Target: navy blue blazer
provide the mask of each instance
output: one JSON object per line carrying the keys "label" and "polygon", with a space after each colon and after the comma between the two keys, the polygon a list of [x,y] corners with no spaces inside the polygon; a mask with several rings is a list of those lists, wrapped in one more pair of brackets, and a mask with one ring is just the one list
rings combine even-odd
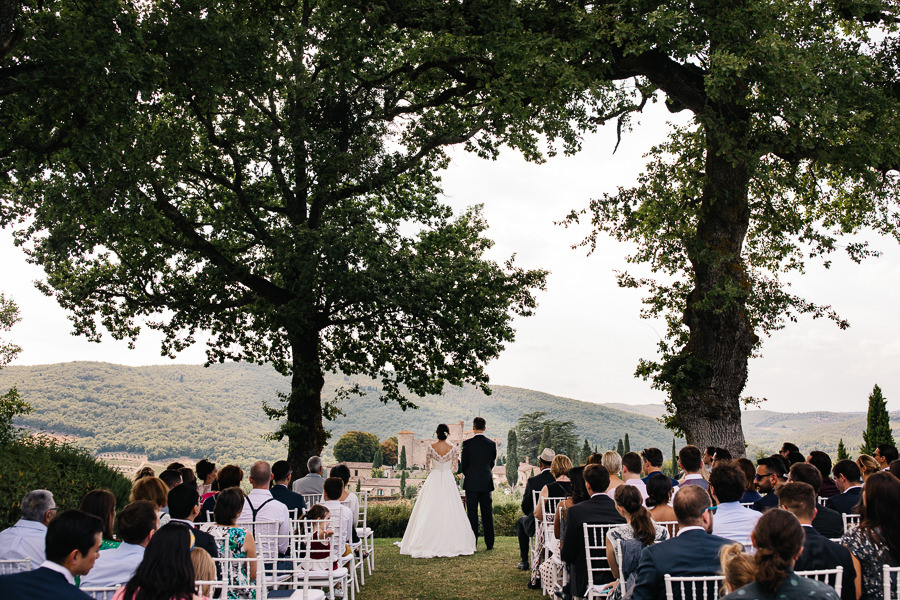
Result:
{"label": "navy blue blazer", "polygon": [[840,513],[826,506],[817,505],[817,512],[815,517],[812,522],[812,527],[822,535],[827,538],[838,538],[842,536],[844,532],[844,526],[843,519]]}
{"label": "navy blue blazer", "polygon": [[67,581],[64,575],[46,567],[42,567],[34,570],[0,577],[0,598],[8,599],[21,598],[27,598],[31,600],[92,600],[91,596],[81,591]]}
{"label": "navy blue blazer", "polygon": [[306,510],[306,506],[302,495],[292,491],[282,484],[276,484],[271,487],[270,491],[274,499],[281,502],[286,505],[289,510],[298,509],[298,519]]}
{"label": "navy blue blazer", "polygon": [[664,575],[685,576],[713,575],[720,572],[719,551],[722,546],[735,543],[731,540],[709,534],[699,528],[683,532],[673,539],[657,543],[647,547],[642,552],[636,575],[636,580],[632,600],[665,600],[666,596],[665,592]]}
{"label": "navy blue blazer", "polygon": [[841,600],[856,600],[855,585],[856,575],[851,555],[848,549],[841,545],[831,541],[819,533],[814,527],[804,526],[805,538],[802,552],[794,566],[795,571],[830,569],[839,566],[843,566],[843,574]]}
{"label": "navy blue blazer", "polygon": [[840,494],[833,496],[826,501],[826,506],[843,514],[857,514],[856,506],[861,500],[862,487],[855,487],[847,490]]}
{"label": "navy blue blazer", "polygon": [[521,505],[523,513],[527,516],[529,515],[533,516],[535,508],[532,491],[540,492],[544,486],[548,485],[554,482],[555,478],[548,469],[528,479],[526,485]]}
{"label": "navy blue blazer", "polygon": [[777,496],[774,492],[769,492],[751,505],[751,508],[760,512],[764,512],[771,508],[775,508],[779,506],[779,500]]}

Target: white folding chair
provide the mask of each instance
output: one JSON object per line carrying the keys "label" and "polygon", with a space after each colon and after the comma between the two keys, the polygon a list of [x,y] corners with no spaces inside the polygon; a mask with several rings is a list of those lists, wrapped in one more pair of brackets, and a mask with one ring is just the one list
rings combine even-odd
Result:
{"label": "white folding chair", "polygon": [[747,508],[751,508],[754,503],[755,502],[740,502],[739,504],[743,507]]}
{"label": "white folding chair", "polygon": [[279,572],[280,580],[274,583],[267,575],[266,584],[266,600],[278,598],[290,598],[296,600],[325,600],[325,592],[320,589],[311,587],[309,579],[311,544],[311,537],[300,532],[292,522],[290,557],[284,570]]}
{"label": "white folding chair", "polygon": [[[529,539],[529,558],[530,556],[529,564],[534,564],[535,559],[536,555],[536,538],[535,538],[537,527],[535,527],[535,535],[532,535]],[[532,507],[536,507],[539,501],[540,490],[532,490]]]}
{"label": "white folding chair", "polygon": [[543,546],[543,561],[548,560],[556,547],[558,542],[554,529],[554,524],[556,509],[559,504],[566,499],[563,497],[546,497],[541,500],[542,514]]}
{"label": "white folding chair", "polygon": [[93,598],[93,600],[111,600],[121,586],[113,586],[109,587],[82,587],[78,589],[87,594]]}
{"label": "white folding chair", "polygon": [[657,524],[666,528],[670,539],[674,539],[677,535],[678,530],[679,526],[677,521],[656,521]]}
{"label": "white folding chair", "polygon": [[606,540],[609,530],[619,526],[619,524],[591,524],[583,523],[584,545],[588,579],[586,596],[587,600],[592,600],[605,597],[609,592],[605,584],[601,582],[605,574],[611,576],[611,571],[606,554]]}
{"label": "white folding chair", "polygon": [[5,575],[28,571],[32,570],[31,567],[31,562],[30,558],[25,558],[21,559],[8,559],[0,560],[0,575]]}
{"label": "white folding chair", "polygon": [[900,599],[900,567],[892,567],[886,564],[883,567],[884,600],[896,600]]}
{"label": "white folding chair", "polygon": [[[300,539],[310,546],[317,542],[325,546],[328,553],[328,558],[310,558],[303,564],[297,566],[306,572],[301,574],[309,587],[327,589],[328,600],[335,600],[337,587],[341,586],[340,595],[346,598],[348,587],[350,591],[350,599],[355,598],[354,579],[354,564],[348,565],[347,557],[343,557],[344,543],[341,527],[340,519],[334,520],[329,518],[320,520],[301,519],[297,523],[300,528]],[[314,532],[322,529],[331,529],[334,533],[329,539],[318,539],[314,537]],[[339,568],[317,569],[311,568],[313,562],[319,562],[323,560],[330,566],[337,563]],[[349,554],[349,563],[353,563],[353,555]]]}
{"label": "white folding chair", "polygon": [[375,553],[374,540],[374,533],[372,529],[368,527],[367,519],[368,507],[368,491],[355,492],[360,500],[359,522],[356,528],[357,534],[363,544],[364,556],[368,564],[369,575],[371,575],[374,569],[374,557]]}
{"label": "white folding chair", "polygon": [[314,505],[321,504],[323,498],[323,494],[302,494],[307,511]]}
{"label": "white folding chair", "polygon": [[844,533],[849,532],[851,527],[859,525],[861,518],[861,514],[850,514],[842,513],[842,517],[844,526]]}
{"label": "white folding chair", "polygon": [[340,502],[344,509],[350,512],[353,529],[359,541],[351,543],[350,545],[355,558],[355,567],[358,572],[355,576],[359,586],[365,585],[365,558],[366,550],[364,542],[358,532],[358,526],[360,518],[361,508],[358,512],[348,496],[348,499]]}
{"label": "white folding chair", "polygon": [[[264,564],[261,558],[258,556],[254,558],[217,557],[212,559],[217,567],[217,572],[221,574],[220,578],[213,580],[195,580],[195,590],[202,590],[206,597],[228,598],[230,593],[232,597],[254,597],[260,600],[266,600],[266,580]],[[252,579],[250,564],[256,564],[256,580]]]}
{"label": "white folding chair", "polygon": [[826,503],[829,497],[817,496],[817,503],[820,505],[824,506]]}
{"label": "white folding chair", "polygon": [[281,542],[283,536],[279,536],[279,527],[280,523],[277,521],[244,521],[235,523],[234,527],[239,527],[252,534],[254,538],[256,546],[257,556],[261,558],[264,563],[271,563],[278,560],[279,550],[279,542]]}
{"label": "white folding chair", "polygon": [[819,581],[827,584],[833,587],[838,597],[840,597],[842,589],[843,569],[842,565],[835,568],[829,569],[799,571],[795,571],[796,575]]}
{"label": "white folding chair", "polygon": [[664,576],[666,596],[666,600],[717,600],[719,593],[719,588],[724,580],[724,575],[694,576],[672,576],[666,573]]}

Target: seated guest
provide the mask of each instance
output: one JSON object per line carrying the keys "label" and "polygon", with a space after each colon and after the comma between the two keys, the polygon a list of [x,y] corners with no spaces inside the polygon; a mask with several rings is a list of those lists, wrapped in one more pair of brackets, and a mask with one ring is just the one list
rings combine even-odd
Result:
{"label": "seated guest", "polygon": [[851,528],[844,535],[840,543],[850,551],[853,557],[857,580],[857,596],[862,600],[879,600],[884,597],[883,586],[883,565],[900,566],[900,513],[897,509],[900,504],[900,480],[888,473],[879,472],[871,475],[862,493],[864,498],[860,504],[861,521],[859,525]]}
{"label": "seated guest", "polygon": [[239,487],[243,477],[243,472],[241,468],[235,465],[227,465],[217,473],[216,481],[219,491],[209,496],[203,502],[200,513],[194,521],[198,523],[209,522],[208,516],[214,509],[216,502],[216,498],[221,491],[233,487]]}
{"label": "seated guest", "polygon": [[181,475],[182,485],[186,484],[196,488],[197,486],[197,478],[193,470],[189,467],[185,467],[178,470]]}
{"label": "seated guest", "polygon": [[[216,565],[212,558],[204,549],[195,546],[191,551],[191,562],[193,566],[195,575],[195,582],[208,581],[215,581],[217,578],[217,570]],[[211,586],[206,586],[198,585],[198,591],[202,597],[212,597],[216,590]]]}
{"label": "seated guest", "polygon": [[159,477],[166,485],[169,490],[170,490],[177,486],[183,484],[182,475],[179,470],[167,469],[160,473]]}
{"label": "seated guest", "polygon": [[877,462],[880,470],[888,469],[891,463],[899,458],[897,448],[890,444],[883,443],[878,445],[874,451],[873,457]]}
{"label": "seated guest", "polygon": [[36,569],[45,561],[45,539],[47,531],[47,526],[56,514],[56,507],[52,493],[46,490],[39,489],[27,493],[23,498],[21,504],[21,518],[12,526],[0,532],[0,560],[30,559],[31,569]]}
{"label": "seated guest", "polygon": [[700,449],[692,445],[686,445],[678,452],[678,463],[679,467],[684,473],[683,478],[679,485],[698,485],[708,490],[708,484],[702,473],[702,457]]}
{"label": "seated guest", "polygon": [[762,497],[756,489],[756,468],[750,460],[746,458],[739,458],[733,463],[743,471],[747,481],[745,491],[740,500],[741,503],[752,503],[758,501]]}
{"label": "seated guest", "polygon": [[323,490],[324,476],[323,477],[324,468],[321,458],[317,456],[312,456],[307,461],[307,465],[308,473],[304,477],[294,480],[292,487],[292,491],[301,494],[322,494]]}
{"label": "seated guest", "polygon": [[720,558],[721,572],[725,578],[723,588],[723,593],[728,594],[754,581],[756,573],[756,566],[754,556],[744,552],[744,547],[740,544],[737,543],[725,546],[720,549]]}
{"label": "seated guest", "polygon": [[[201,526],[203,530],[213,535],[217,542],[218,553],[223,556],[230,556],[236,558],[257,558],[256,544],[252,532],[235,526],[237,519],[244,507],[245,498],[243,493],[239,487],[230,487],[220,492],[217,496],[214,511],[214,523],[208,523]],[[256,580],[256,563],[252,562],[250,566],[250,580]]]}
{"label": "seated guest", "polygon": [[860,501],[862,490],[862,485],[860,471],[856,463],[848,459],[839,461],[834,465],[833,470],[835,484],[840,493],[826,500],[826,506],[843,514],[859,514],[857,507]]}
{"label": "seated guest", "polygon": [[795,600],[838,600],[834,588],[824,583],[796,575],[793,571],[794,562],[803,550],[804,531],[797,519],[788,511],[778,508],[774,508],[767,511],[759,521],[753,533],[754,544],[757,549],[754,559],[756,569],[754,581],[725,596],[726,600],[753,600],[764,599]]}
{"label": "seated guest", "polygon": [[742,470],[734,464],[716,466],[710,475],[709,482],[710,486],[709,491],[717,502],[712,530],[713,534],[741,544],[748,548],[751,544],[751,539],[750,535],[760,517],[760,512],[752,510],[741,505],[739,501],[745,490],[745,476]]}
{"label": "seated guest", "polygon": [[625,485],[631,485],[637,487],[641,494],[645,502],[648,496],[645,484],[641,478],[642,460],[640,456],[634,452],[628,452],[622,458],[622,477]]}
{"label": "seated guest", "polygon": [[63,513],[48,523],[46,530],[46,559],[33,570],[0,577],[0,598],[9,599],[48,600],[93,600],[89,596],[75,587],[75,577],[87,575],[97,559],[101,542],[102,522],[96,517],[74,509]]}
{"label": "seated guest", "polygon": [[647,484],[647,490],[648,496],[646,503],[649,508],[651,516],[655,522],[671,522],[676,520],[674,510],[669,504],[673,495],[673,487],[669,478],[651,478]]}
{"label": "seated guest", "polygon": [[[804,482],[794,482],[794,472],[795,464],[791,471],[792,482],[780,486],[777,491],[782,508],[786,509],[796,517],[804,528],[805,538],[803,544],[803,551],[793,567],[798,571],[832,569],[838,566],[843,567],[841,599],[846,600],[856,600],[856,588],[854,564],[849,551],[844,547],[832,541],[815,529],[814,520],[816,513],[826,507],[817,506],[815,490],[819,488]],[[811,465],[806,465],[814,470]]]}
{"label": "seated guest", "polygon": [[720,465],[729,464],[732,462],[732,457],[731,453],[727,449],[721,448],[716,448],[716,452],[713,458],[712,467],[713,468]]}
{"label": "seated guest", "polygon": [[330,512],[335,533],[340,527],[340,534],[345,544],[351,544],[355,525],[350,509],[342,504],[340,500],[342,494],[344,490],[344,485],[343,480],[337,477],[330,477],[323,483],[323,502],[320,504]]}
{"label": "seated guest", "polygon": [[606,492],[610,497],[614,499],[615,490],[625,483],[619,476],[622,466],[622,460],[620,455],[615,451],[606,451],[601,455],[601,459],[599,463],[585,463],[588,464],[600,464],[606,468],[610,475],[610,483]]}
{"label": "seated guest", "polygon": [[302,516],[306,509],[306,506],[302,495],[295,492],[291,491],[289,487],[292,475],[292,471],[289,463],[284,460],[278,460],[272,466],[273,484],[270,490],[273,497],[284,504],[289,510],[296,510],[298,518]]}
{"label": "seated guest", "polygon": [[78,510],[98,517],[104,525],[102,534],[103,540],[99,551],[104,551],[118,547],[121,542],[115,539],[113,534],[114,524],[116,517],[116,498],[110,490],[103,489],[89,491],[82,499]]}
{"label": "seated guest", "polygon": [[786,459],[788,459],[791,453],[795,453],[799,452],[799,447],[791,442],[784,442],[780,451],[779,450],[779,455]]}
{"label": "seated guest", "polygon": [[128,501],[133,502],[137,500],[146,500],[153,502],[160,517],[160,526],[166,525],[170,518],[167,507],[168,488],[162,480],[156,477],[144,477],[134,483]]}
{"label": "seated guest", "polygon": [[119,534],[122,538],[122,543],[116,548],[101,552],[91,572],[81,579],[81,587],[111,587],[125,584],[134,574],[144,555],[144,550],[157,529],[159,520],[154,506],[151,502],[139,500],[127,505],[119,515],[117,520]]}
{"label": "seated guest", "polygon": [[554,458],[551,464],[551,473],[556,480],[548,484],[544,485],[540,491],[538,501],[534,511],[534,517],[539,520],[543,518],[544,499],[552,497],[566,497],[571,495],[572,485],[567,473],[573,466],[568,456],[561,454],[557,454]]}
{"label": "seated guest", "polygon": [[143,467],[135,473],[133,480],[135,482],[145,477],[151,477],[155,476],[155,470],[148,466]]}
{"label": "seated guest", "polygon": [[204,496],[212,492],[212,483],[215,481],[217,474],[216,464],[206,459],[202,459],[195,464],[196,475],[198,480],[198,490],[201,494],[201,498],[205,500]]}
{"label": "seated guest", "polygon": [[888,471],[900,480],[900,460],[893,460],[890,464]]}
{"label": "seated guest", "polygon": [[171,470],[178,471],[186,466],[182,463],[175,461],[166,466],[166,470]]}
{"label": "seated guest", "polygon": [[705,449],[702,458],[703,463],[704,467],[707,472],[711,471],[712,467],[712,463],[714,459],[716,451],[716,447],[710,446]]}
{"label": "seated guest", "polygon": [[518,519],[516,528],[519,545],[520,562],[516,567],[521,570],[529,569],[529,539],[535,536],[536,526],[534,515],[535,506],[533,494],[539,492],[546,485],[555,480],[550,470],[552,462],[555,457],[555,452],[551,449],[545,448],[538,457],[540,472],[527,480],[520,507],[525,515]]}
{"label": "seated guest", "polygon": [[[662,472],[661,468],[664,461],[662,450],[652,447],[643,450],[641,454],[643,471],[645,475],[642,479],[645,485],[650,477],[658,475],[665,476]],[[672,479],[673,488],[678,487],[678,480]]]}
{"label": "seated guest", "polygon": [[195,592],[195,574],[191,556],[192,536],[190,531],[182,526],[170,524],[159,529],[146,548],[144,556],[135,573],[125,586],[121,587],[113,597],[113,600],[139,600],[143,598],[164,599],[181,599],[202,600]]}
{"label": "seated guest", "polygon": [[[589,499],[573,506],[567,510],[567,524],[561,540],[560,558],[568,565],[570,576],[570,592],[572,596],[581,597],[585,596],[587,585],[587,561],[586,563],[583,524],[615,524],[626,523],[615,507],[615,503],[604,492],[609,486],[609,473],[603,465],[589,465],[584,468],[583,475]],[[611,574],[606,580],[594,583],[607,583],[612,581]]]}
{"label": "seated guest", "polygon": [[567,520],[567,510],[573,506],[589,499],[583,476],[583,471],[585,467],[580,466],[570,469],[568,476],[572,484],[572,494],[557,506],[554,522],[554,530],[555,536],[559,541],[563,538],[565,533]]}
{"label": "seated guest", "polygon": [[330,477],[337,477],[341,479],[344,485],[340,500],[350,511],[353,523],[352,532],[352,540],[354,544],[360,540],[356,531],[356,527],[359,521],[360,506],[358,496],[349,490],[350,470],[348,466],[344,464],[339,464],[332,468],[330,472]]}
{"label": "seated guest", "polygon": [[710,534],[714,524],[713,512],[709,511],[711,499],[707,491],[698,486],[687,486],[674,496],[673,503],[680,530],[675,538],[646,547],[643,551],[638,566],[636,580],[632,595],[633,600],[666,600],[664,575],[687,576],[716,575],[719,569],[719,551],[721,547],[730,544],[730,540]]}
{"label": "seated guest", "polygon": [[207,532],[196,529],[194,521],[200,512],[199,493],[195,487],[183,484],[172,489],[168,495],[168,500],[170,523],[180,524],[191,529],[195,537],[195,545],[207,551],[211,558],[218,558],[217,544],[212,536]]}
{"label": "seated guest", "polygon": [[[817,506],[816,514],[810,525],[826,538],[837,538],[843,535],[844,529],[843,519],[840,513],[825,506]],[[812,486],[815,491],[821,488],[821,475],[815,467],[807,463],[795,463],[790,470],[790,476],[791,482],[806,483]],[[783,502],[779,496],[779,501],[783,506]]]}
{"label": "seated guest", "polygon": [[761,459],[757,462],[758,467],[756,477],[757,490],[764,496],[761,499],[753,503],[751,508],[759,512],[763,512],[778,505],[778,500],[777,496],[774,492],[776,486],[786,481],[787,467],[786,460],[779,455],[773,455],[769,457]]}
{"label": "seated guest", "polygon": [[821,488],[817,491],[817,495],[825,498],[829,498],[840,493],[834,481],[831,477],[832,463],[830,456],[825,452],[813,450],[807,458],[807,462],[817,468],[822,476],[823,482]]}
{"label": "seated guest", "polygon": [[879,471],[880,469],[877,461],[871,456],[866,454],[862,454],[856,459],[856,463],[860,470],[862,480],[864,485],[869,476]]}
{"label": "seated guest", "polygon": [[[284,556],[288,551],[290,543],[290,517],[287,507],[282,503],[274,499],[269,489],[270,484],[273,478],[270,465],[265,461],[257,461],[251,468],[248,479],[253,487],[245,499],[243,510],[237,520],[238,523],[244,523],[266,521],[278,523],[277,528],[278,537],[277,548],[278,555]],[[261,539],[259,551],[266,561],[274,558],[274,548],[265,548],[266,544]]]}
{"label": "seated guest", "polygon": [[[626,569],[632,564],[636,568],[642,548],[669,538],[668,530],[663,526],[654,523],[648,510],[644,507],[638,490],[632,486],[620,486],[615,495],[616,510],[625,518],[627,524],[608,530],[606,546],[606,556],[614,579],[628,581],[633,572],[621,571],[616,559],[614,542],[622,543],[623,562]],[[611,599],[621,598],[622,585],[616,585],[609,597]],[[663,480],[670,479],[666,477],[653,477],[650,481],[657,479]],[[624,542],[639,542],[636,544],[628,544]]]}

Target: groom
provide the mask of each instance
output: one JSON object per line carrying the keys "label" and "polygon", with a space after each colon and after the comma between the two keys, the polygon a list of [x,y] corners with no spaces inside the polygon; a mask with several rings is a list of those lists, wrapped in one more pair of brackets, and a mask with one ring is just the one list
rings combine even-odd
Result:
{"label": "groom", "polygon": [[463,442],[459,470],[464,476],[463,488],[466,493],[466,507],[469,520],[477,541],[478,533],[478,509],[480,505],[485,542],[488,550],[492,550],[494,543],[494,530],[492,508],[492,492],[494,488],[492,471],[497,455],[497,448],[495,443],[484,435],[486,424],[482,417],[475,417],[473,424],[474,436]]}

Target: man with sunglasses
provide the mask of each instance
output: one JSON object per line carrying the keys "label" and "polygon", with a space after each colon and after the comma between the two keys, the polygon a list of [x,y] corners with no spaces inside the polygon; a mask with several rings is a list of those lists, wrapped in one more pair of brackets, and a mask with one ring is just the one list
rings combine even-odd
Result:
{"label": "man with sunglasses", "polygon": [[751,508],[760,512],[764,512],[779,505],[779,501],[775,491],[776,486],[787,481],[786,476],[788,468],[783,458],[779,455],[773,455],[769,457],[761,459],[757,462],[756,487],[760,494],[764,494],[762,498],[752,504]]}

